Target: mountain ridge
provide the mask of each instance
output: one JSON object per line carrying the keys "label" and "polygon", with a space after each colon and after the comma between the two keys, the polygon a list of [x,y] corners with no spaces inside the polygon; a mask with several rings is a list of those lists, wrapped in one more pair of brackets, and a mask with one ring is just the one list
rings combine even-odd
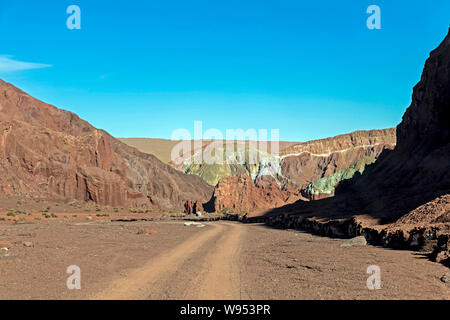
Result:
{"label": "mountain ridge", "polygon": [[70,198],[85,201],[92,201],[101,205],[129,205],[134,207],[182,209],[187,200],[208,199],[213,189],[198,177],[186,175],[163,163],[153,155],[145,154],[117,140],[105,131],[94,127],[73,113],[42,102],[30,96],[23,91],[1,80],[0,85],[0,123],[1,127],[0,146],[1,166],[0,189],[6,194],[19,194],[33,197]]}

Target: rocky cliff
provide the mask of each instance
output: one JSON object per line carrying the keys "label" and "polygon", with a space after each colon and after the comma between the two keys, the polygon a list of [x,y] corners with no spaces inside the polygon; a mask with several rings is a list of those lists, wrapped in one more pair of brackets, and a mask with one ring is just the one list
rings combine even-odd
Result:
{"label": "rocky cliff", "polygon": [[421,79],[414,88],[411,103],[397,128],[397,144],[394,150],[385,150],[374,164],[368,166],[362,175],[358,174],[352,179],[343,182],[336,188],[336,197],[312,202],[299,202],[276,209],[266,215],[268,223],[310,229],[325,235],[338,236],[352,236],[363,234],[368,240],[388,246],[416,248],[439,242],[434,253],[435,259],[449,262],[448,241],[448,233],[450,226],[450,160],[450,31],[438,48],[432,51],[426,62]]}
{"label": "rocky cliff", "polygon": [[392,151],[383,153],[375,164],[369,167],[361,177],[341,186],[336,193],[341,195],[335,201],[345,201],[347,207],[358,211],[362,208],[371,215],[390,217],[396,219],[425,203],[450,192],[450,32],[437,49],[432,51],[426,63],[419,83],[414,87],[411,104],[406,111],[401,122],[397,128],[397,147]]}
{"label": "rocky cliff", "polygon": [[12,194],[33,197],[40,197],[52,199],[74,199],[94,202],[100,205],[133,206],[148,208],[159,208],[182,209],[186,200],[210,199],[213,189],[199,177],[186,175],[163,163],[151,155],[142,153],[110,136],[107,132],[95,128],[71,112],[65,111],[37,100],[11,85],[0,80],[0,190],[5,195]]}
{"label": "rocky cliff", "polygon": [[334,174],[341,170],[346,169],[353,165],[359,160],[364,157],[378,158],[381,153],[386,149],[394,149],[396,142],[396,136],[395,129],[384,129],[382,130],[358,131],[351,133],[329,138],[306,142],[294,145],[282,150],[281,173],[285,177],[291,182],[304,187],[311,182]]}

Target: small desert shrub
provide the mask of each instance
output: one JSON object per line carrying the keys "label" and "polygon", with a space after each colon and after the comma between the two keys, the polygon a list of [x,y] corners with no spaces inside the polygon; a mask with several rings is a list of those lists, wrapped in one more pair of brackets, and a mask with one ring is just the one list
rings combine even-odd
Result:
{"label": "small desert shrub", "polygon": [[13,211],[9,211],[7,214],[7,216],[14,217],[16,216],[15,212]]}
{"label": "small desert shrub", "polygon": [[97,217],[109,217],[109,214],[107,213],[103,213],[105,214],[96,214]]}

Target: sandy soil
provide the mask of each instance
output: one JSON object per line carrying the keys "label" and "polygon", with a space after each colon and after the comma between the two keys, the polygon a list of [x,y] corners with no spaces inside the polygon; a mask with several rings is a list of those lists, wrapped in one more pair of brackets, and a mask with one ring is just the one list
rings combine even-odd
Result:
{"label": "sandy soil", "polygon": [[[206,227],[184,226],[184,221],[124,222],[94,221],[41,221],[12,224],[0,224],[0,240],[13,243],[8,256],[0,257],[0,299],[450,299],[450,287],[439,279],[450,269],[426,259],[423,255],[408,251],[397,251],[369,246],[340,248],[341,240],[325,238],[291,230],[278,230],[255,224],[245,224],[221,221],[205,223]],[[366,272],[368,265],[378,265],[381,269],[382,289],[369,291],[366,286],[368,276]],[[81,267],[81,290],[68,290],[66,284],[69,275],[65,271],[70,264]],[[151,225],[158,233],[150,235],[137,235],[138,228]],[[32,247],[24,247],[23,241],[34,243]]]}

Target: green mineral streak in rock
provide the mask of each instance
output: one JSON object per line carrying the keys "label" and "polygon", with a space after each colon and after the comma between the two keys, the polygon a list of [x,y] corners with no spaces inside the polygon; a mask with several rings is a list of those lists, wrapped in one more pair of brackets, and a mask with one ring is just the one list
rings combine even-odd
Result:
{"label": "green mineral streak in rock", "polygon": [[246,148],[236,149],[228,154],[225,148],[220,147],[216,148],[216,152],[222,153],[223,164],[209,164],[205,163],[199,164],[194,163],[194,156],[185,162],[183,168],[184,173],[198,175],[209,184],[215,186],[221,178],[232,176],[236,176],[247,173],[254,179],[256,178],[263,168],[266,163],[270,163],[275,164],[279,163],[279,159],[271,154],[246,146],[244,147]]}
{"label": "green mineral streak in rock", "polygon": [[232,176],[236,176],[247,172],[246,168],[242,165],[228,164],[192,164],[185,169],[185,174],[192,174],[200,176],[204,180],[209,184],[215,186],[221,178],[226,177]]}
{"label": "green mineral streak in rock", "polygon": [[338,183],[344,180],[350,179],[354,176],[356,172],[362,173],[367,165],[371,164],[376,161],[376,159],[368,156],[364,156],[351,166],[349,168],[341,170],[332,175],[311,182],[305,190],[306,195],[312,195],[327,194],[334,195],[335,187]]}

